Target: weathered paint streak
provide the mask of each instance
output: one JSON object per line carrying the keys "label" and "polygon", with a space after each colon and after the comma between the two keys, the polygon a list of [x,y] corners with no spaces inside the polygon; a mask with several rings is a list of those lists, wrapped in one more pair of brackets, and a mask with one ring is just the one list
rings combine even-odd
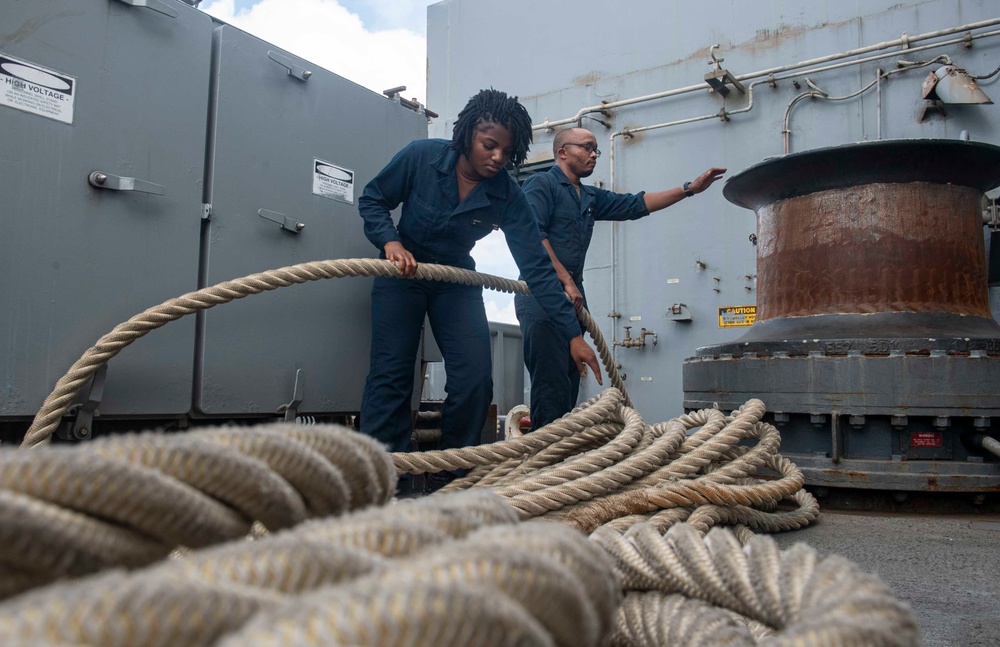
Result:
{"label": "weathered paint streak", "polygon": [[985,280],[986,266],[979,212],[980,192],[968,187],[915,182],[906,184],[874,184],[824,191],[777,202],[759,209],[758,320],[826,314],[900,312],[943,313],[991,317]]}

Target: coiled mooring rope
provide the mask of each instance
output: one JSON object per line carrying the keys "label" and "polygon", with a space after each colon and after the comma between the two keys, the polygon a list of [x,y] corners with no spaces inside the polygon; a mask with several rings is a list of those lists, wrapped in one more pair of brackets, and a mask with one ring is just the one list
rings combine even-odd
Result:
{"label": "coiled mooring rope", "polygon": [[0,605],[0,644],[39,643],[115,646],[286,645],[555,645],[597,647],[609,632],[621,594],[609,559],[600,548],[580,534],[557,524],[517,524],[516,512],[489,492],[473,492],[374,509],[339,518],[310,522],[254,542],[243,541],[201,551],[129,574],[119,571],[40,590]]}
{"label": "coiled mooring rope", "polygon": [[0,644],[102,646],[299,646],[324,645],[384,646],[601,645],[610,633],[613,645],[633,647],[755,644],[754,635],[765,645],[919,645],[919,633],[911,613],[881,582],[839,557],[820,559],[814,550],[801,544],[783,554],[769,537],[756,537],[743,547],[729,530],[713,529],[704,537],[691,524],[676,525],[663,537],[651,523],[636,524],[625,535],[605,526],[590,538],[558,523],[518,522],[518,513],[492,492],[473,491],[440,495],[323,520],[310,521],[284,532],[198,551],[131,573],[117,571],[46,587],[0,604]]}
{"label": "coiled mooring rope", "polygon": [[[666,644],[682,646],[726,644],[736,646],[760,644],[765,645],[918,645],[921,637],[910,610],[893,597],[890,589],[876,577],[862,572],[856,565],[836,555],[821,560],[813,548],[800,543],[782,554],[771,538],[758,536],[742,547],[731,532],[715,528],[703,537],[691,524],[680,524],[663,535],[649,524],[639,524],[624,535],[610,530],[601,530],[592,537],[615,561],[620,582],[628,594],[618,612],[614,644],[643,647]],[[735,614],[742,622],[734,624],[730,612]]]}
{"label": "coiled mooring rope", "polygon": [[[752,400],[729,416],[710,409],[649,426],[632,407],[594,320],[583,317],[614,386],[536,433],[490,446],[388,456],[370,440],[336,426],[277,425],[182,434],[115,437],[76,447],[0,453],[0,599],[38,587],[0,604],[0,644],[101,645],[599,645],[612,630],[615,645],[706,644],[917,645],[920,637],[911,613],[884,585],[841,558],[820,559],[804,545],[782,555],[771,540],[752,534],[798,528],[814,520],[819,508],[802,486],[802,472],[778,454],[778,431],[762,421],[764,404]],[[29,447],[46,442],[80,386],[104,363],[136,338],[185,314],[276,287],[336,276],[399,276],[391,262],[362,260],[308,263],[232,281],[169,301],[120,325],[84,354],[46,400],[23,443]],[[470,469],[438,496],[338,518],[356,508],[387,502],[395,487],[395,472],[422,473]],[[524,284],[441,266],[421,265],[416,276],[523,292]],[[299,526],[257,540],[196,549],[244,535],[255,521],[274,531]],[[116,567],[142,568],[132,573],[115,571],[69,582],[45,583]],[[179,545],[184,558],[153,564]],[[517,524],[531,517],[564,522]],[[593,533],[591,543],[570,527]],[[735,525],[736,535],[713,526]]]}
{"label": "coiled mooring rope", "polygon": [[[553,518],[590,533],[605,523],[621,530],[641,520],[652,520],[661,531],[686,520],[705,530],[719,523],[741,526],[742,537],[750,537],[747,528],[770,533],[800,528],[812,522],[819,515],[816,500],[802,488],[805,480],[799,468],[777,453],[781,441],[777,429],[761,420],[766,409],[760,400],[751,400],[729,417],[716,410],[697,411],[657,425],[647,426],[637,412],[624,404],[621,393],[609,388],[555,422],[525,436],[484,446],[391,455],[398,471],[417,474],[470,468],[469,475],[453,482],[441,491],[478,487],[489,488],[508,500],[523,518]],[[777,510],[782,501],[796,504],[793,510]],[[761,468],[773,475],[769,478],[759,478]],[[740,445],[755,440],[753,447]]]}
{"label": "coiled mooring rope", "polygon": [[175,434],[152,433],[106,437],[74,447],[47,447],[34,451],[0,450],[0,594],[0,598],[66,576],[77,576],[113,567],[138,567],[162,559],[177,547],[203,547],[246,536],[256,521],[273,530],[291,527],[309,518],[323,517],[387,502],[395,493],[396,473],[389,456],[376,441],[343,428],[274,424],[251,428],[226,428]]}
{"label": "coiled mooring rope", "polygon": [[[631,513],[600,525],[589,541],[572,515],[601,500],[598,496],[581,506],[554,496],[554,511],[543,516],[568,523],[517,522],[534,508],[517,505],[521,497],[572,482],[556,475],[565,468],[580,472],[582,482],[601,473],[568,463],[527,472],[520,488],[514,467],[487,489],[488,473],[472,489],[346,514],[357,506],[386,503],[395,487],[393,459],[368,438],[334,424],[304,427],[290,423],[169,435],[153,433],[105,438],[75,447],[0,451],[0,583],[0,597],[41,586],[0,604],[0,645],[425,645],[599,645],[611,631],[616,645],[651,647],[662,644],[752,644],[755,635],[769,645],[918,645],[920,639],[910,611],[881,583],[840,557],[821,560],[805,545],[781,555],[771,539],[711,527],[717,523],[736,523],[757,529],[794,528],[815,518],[815,501],[800,489],[791,494],[799,509],[783,512],[764,504],[768,491],[777,499],[785,490],[762,489],[746,499],[762,506],[732,505],[732,491],[714,494],[711,485],[748,489],[759,486],[743,475],[758,465],[779,465],[761,456],[777,439],[763,433],[753,449],[720,444],[717,439],[751,437],[761,429],[759,403],[751,402],[730,417],[709,410],[644,429],[642,437],[621,430],[639,428],[636,416],[620,410],[619,422],[598,423],[575,436],[542,431],[559,439],[524,457],[523,466],[548,461],[579,442],[639,450],[608,467],[634,476],[620,491],[642,493],[640,509],[657,500],[647,489],[682,497],[651,516]],[[245,533],[254,516],[288,524],[322,509],[330,517],[304,522],[287,531],[182,553],[184,557],[154,564],[176,543],[191,546]],[[620,397],[611,389],[569,416],[566,428]],[[129,489],[138,473],[140,482],[160,483],[171,496],[150,497],[143,486]],[[301,474],[315,474],[341,491],[324,493]],[[132,573],[116,570],[71,582],[90,571],[152,564]],[[213,520],[213,506],[229,507],[231,526]],[[649,464],[657,450],[674,457],[659,468]],[[271,509],[297,500],[286,517]],[[663,437],[701,424],[695,434]],[[62,456],[79,455],[79,468]],[[314,464],[293,475],[296,465]]]}

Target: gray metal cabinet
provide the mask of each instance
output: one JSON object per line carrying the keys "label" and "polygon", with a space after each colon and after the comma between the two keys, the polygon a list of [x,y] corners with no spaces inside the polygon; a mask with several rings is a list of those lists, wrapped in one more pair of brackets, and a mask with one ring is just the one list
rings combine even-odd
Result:
{"label": "gray metal cabinet", "polygon": [[[32,416],[65,370],[102,335],[132,315],[196,287],[212,21],[209,17],[179,2],[149,3],[166,12],[111,0],[7,0],[0,5],[0,233],[0,416]],[[165,414],[186,412],[190,407],[195,321],[186,317],[137,341],[109,363],[102,414]],[[87,180],[95,171],[102,174],[93,185]]]}
{"label": "gray metal cabinet", "polygon": [[[212,212],[207,239],[205,285],[210,285],[260,271],[316,260],[373,256],[376,251],[364,236],[356,205],[365,184],[409,141],[426,137],[426,117],[229,26],[217,27],[214,38],[216,65],[209,177]],[[371,279],[352,278],[327,280],[283,288],[207,310],[205,316],[194,408],[208,415],[266,414],[291,400],[297,371],[301,371],[303,412],[357,411],[368,365]],[[326,178],[340,179],[331,194],[315,186]]]}

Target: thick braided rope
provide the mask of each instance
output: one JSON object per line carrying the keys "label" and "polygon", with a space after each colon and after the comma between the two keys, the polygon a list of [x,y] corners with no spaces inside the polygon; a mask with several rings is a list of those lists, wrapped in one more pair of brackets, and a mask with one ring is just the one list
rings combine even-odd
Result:
{"label": "thick braided rope", "polygon": [[373,439],[336,425],[304,427],[282,423],[251,428],[225,428],[181,434],[151,433],[110,437],[73,447],[42,447],[33,452],[0,449],[0,597],[67,576],[77,576],[117,566],[136,567],[162,559],[176,547],[198,548],[246,536],[256,521],[272,531],[290,527],[310,517],[322,517],[389,501],[395,491],[396,475],[388,453]]}
{"label": "thick braided rope", "polygon": [[441,491],[448,491],[464,489],[477,485],[481,487],[493,487],[514,482],[537,469],[551,465],[568,456],[600,446],[618,431],[614,426],[603,424],[599,424],[583,429],[575,435],[565,437],[532,456],[523,459],[517,458],[508,459],[497,465],[480,466],[470,471],[467,476],[456,479],[444,487]]}
{"label": "thick braided rope", "polygon": [[[615,635],[616,644],[657,645],[665,637],[688,637],[681,644],[753,644],[754,636],[775,645],[914,644],[915,626],[906,609],[874,577],[844,578],[853,565],[836,557],[826,571],[796,554],[787,561],[773,545],[752,537],[746,527],[771,530],[798,527],[815,517],[815,501],[800,489],[790,497],[801,505],[798,511],[775,511],[776,500],[753,499],[762,507],[709,505],[668,508],[621,534],[608,524],[593,534],[591,543],[561,524],[515,524],[521,513],[487,490],[477,489],[327,520],[309,521],[290,531],[194,552],[130,575],[116,573],[45,588],[0,605],[0,644],[130,645],[342,645],[490,645],[494,644],[597,645],[607,636],[621,589],[628,593]],[[616,446],[618,454],[636,446],[678,457],[708,451],[732,461],[722,466],[699,457],[683,466],[700,465],[701,492],[753,487],[755,479],[742,477],[761,466],[787,476],[795,467],[775,453],[762,463],[756,447],[718,446],[715,436],[766,439],[772,432],[757,419],[763,408],[751,401],[712,434],[675,435],[684,422],[646,427],[634,412],[625,411],[613,392],[591,402],[617,402],[605,418],[631,430]],[[126,453],[183,476],[185,462],[212,469],[189,451],[176,461],[160,452],[109,451],[112,439],[92,444],[100,458]],[[559,468],[542,460],[543,470],[527,489],[530,495],[565,483],[549,479]],[[310,445],[335,456],[334,442],[309,427]],[[688,425],[718,421],[718,412],[700,412],[683,418]],[[744,550],[733,534],[709,529],[720,523],[738,523]],[[383,454],[374,478],[393,476],[388,456]],[[585,480],[598,473],[586,464],[572,468]],[[655,591],[658,598],[631,601],[635,591]],[[45,457],[60,448],[47,448],[16,455]],[[363,443],[373,457],[381,450],[367,438]],[[653,437],[650,442],[637,442],[637,429]],[[786,524],[761,524],[786,515]],[[367,491],[391,492],[390,483]],[[121,444],[134,444],[142,439],[124,437]],[[687,448],[687,455],[660,445]],[[292,434],[297,425],[277,425]]]}
{"label": "thick braided rope", "polygon": [[492,444],[444,450],[392,454],[393,462],[400,473],[416,474],[456,469],[466,469],[484,465],[495,465],[509,459],[518,459],[534,454],[559,441],[607,419],[617,408],[622,399],[621,393],[612,387],[569,414],[539,430],[521,437]]}
{"label": "thick braided rope", "polygon": [[252,542],[240,541],[201,551],[129,574],[114,572],[63,585],[46,587],[0,604],[0,644],[72,644],[77,646],[264,645],[554,645],[597,647],[609,633],[621,593],[609,559],[597,545],[566,527],[550,524],[517,524],[517,513],[492,493],[478,491],[424,499],[305,524]]}
{"label": "thick braided rope", "polygon": [[[761,421],[766,407],[758,400],[750,400],[728,417],[716,410],[698,411],[649,427],[617,390],[609,388],[560,419],[531,434],[490,445],[429,452],[392,454],[397,471],[415,473],[471,468],[470,474],[451,483],[443,492],[471,488],[489,488],[507,499],[525,519],[537,517],[552,518],[590,533],[606,522],[619,529],[651,518],[662,529],[689,519],[704,531],[716,524],[736,525],[741,539],[752,537],[751,529],[771,532],[807,526],[819,515],[815,499],[802,490],[804,479],[800,470],[778,454],[780,435],[774,427]],[[795,503],[796,509],[777,510],[782,501]],[[760,479],[761,471],[778,475]],[[757,441],[752,447],[741,446],[744,441]],[[671,510],[682,510],[676,514],[663,514]]]}
{"label": "thick braided rope", "polygon": [[598,354],[608,377],[610,387],[618,389],[622,395],[625,406],[631,406],[631,401],[618,368],[618,365],[605,341],[596,322],[587,310],[581,307],[576,314],[593,341]]}
{"label": "thick braided rope", "polygon": [[589,451],[581,454],[568,454],[558,464],[544,467],[531,474],[524,475],[514,484],[504,487],[494,488],[496,492],[508,498],[523,494],[546,490],[563,485],[570,479],[579,487],[583,488],[596,475],[603,477],[603,481],[596,485],[594,492],[599,493],[614,489],[637,478],[641,473],[624,474],[620,483],[613,480],[614,470],[619,470],[628,464],[628,459],[634,457],[633,451],[640,444],[645,431],[643,421],[633,409],[621,407],[620,414],[625,423],[620,432],[609,439],[600,452]]}
{"label": "thick braided rope", "polygon": [[[141,565],[163,556],[171,547],[208,545],[245,533],[254,519],[278,529],[312,515],[334,514],[391,496],[395,470],[415,473],[471,468],[474,472],[453,487],[492,487],[510,501],[520,517],[549,516],[591,531],[606,522],[594,535],[605,550],[622,548],[605,536],[649,518],[654,536],[670,527],[704,532],[719,524],[733,524],[741,542],[754,544],[751,529],[772,532],[806,526],[819,512],[814,499],[801,489],[801,472],[777,454],[778,432],[760,421],[764,404],[752,400],[729,418],[708,410],[649,427],[632,408],[615,365],[593,319],[583,311],[581,321],[594,340],[614,388],[526,439],[481,448],[393,457],[394,467],[372,442],[353,449],[312,429],[288,428],[282,442],[257,430],[198,439],[179,454],[161,446],[94,444],[99,449],[75,466],[56,454],[35,480],[22,462],[0,463],[0,526],[0,541],[17,549],[0,559],[0,595],[115,565]],[[593,601],[614,598],[593,594],[593,555],[572,562],[567,572],[553,566],[575,551],[562,544],[548,552],[535,540],[494,531],[478,541],[387,571],[386,559],[446,541],[453,517],[445,514],[436,528],[407,529],[402,518],[334,531],[311,523],[303,526],[310,533],[212,553],[209,560],[192,559],[151,569],[149,581],[113,574],[99,578],[105,594],[96,593],[105,615],[134,608],[136,617],[115,628],[128,644],[190,644],[239,629],[225,644],[361,644],[496,644],[497,635],[511,636],[511,644],[597,644],[605,629]],[[877,587],[839,619],[851,627],[782,625],[774,609],[778,589],[757,573],[752,582],[765,582],[764,591],[747,603],[747,577],[706,567],[704,552],[685,544],[671,553],[651,540],[635,542],[631,534],[621,579],[659,590],[658,577],[689,596],[708,581],[711,601],[726,612],[677,596],[625,607],[632,637],[666,628],[684,637],[693,623],[715,628],[708,641],[766,638],[769,644],[792,644],[804,637],[812,644],[908,644],[906,632],[885,639],[880,628],[899,620],[898,603]],[[347,276],[399,276],[392,263],[362,259],[301,264],[231,281],[171,300],[118,326],[88,351],[57,384],[25,436],[24,447],[46,441],[79,388],[97,369],[134,340],[179,317],[244,296],[306,281]],[[522,283],[443,266],[421,265],[415,278],[448,281],[525,294]],[[210,622],[156,633],[158,615],[205,618],[204,605],[211,605]],[[432,592],[433,602],[413,608],[408,586]],[[50,604],[81,625],[86,617],[66,601]],[[52,635],[52,623],[45,623],[46,642],[84,644],[79,638]],[[755,478],[762,466],[780,474],[775,482]],[[820,577],[842,599],[855,585],[832,584]],[[295,608],[288,614],[287,595],[305,591]],[[454,628],[454,619],[480,613],[475,622]],[[112,486],[135,483],[132,500]],[[782,499],[796,501],[797,510],[777,510]],[[241,458],[218,454],[219,446],[239,450]],[[358,464],[377,474],[372,478],[350,471]],[[664,570],[662,562],[683,564],[687,571]],[[750,438],[759,441],[750,450],[734,444]],[[725,567],[738,572],[739,559],[728,557]],[[789,627],[802,635],[782,643]],[[111,644],[101,628],[95,644]],[[330,618],[330,604],[348,613]],[[431,622],[411,622],[413,610]],[[12,636],[6,645],[34,639]],[[344,580],[357,580],[355,589],[345,589]],[[582,521],[597,509],[599,521]],[[85,536],[86,547],[68,545]],[[331,548],[337,538],[351,545]],[[255,481],[244,490],[236,481]]]}
{"label": "thick braided rope", "polygon": [[303,497],[282,475],[280,467],[272,468],[247,453],[233,452],[217,445],[203,432],[192,432],[184,444],[170,443],[170,439],[149,434],[118,437],[114,443],[100,438],[90,446],[94,454],[116,461],[151,469],[187,484],[215,499],[237,509],[246,511],[247,515],[269,528],[289,527],[306,519],[308,515]]}
{"label": "thick braided rope", "polygon": [[522,457],[517,456],[503,460],[498,464],[479,465],[465,477],[457,479],[441,490],[463,489],[477,485],[481,487],[492,487],[519,480],[534,470],[554,464],[572,455],[603,445],[618,433],[620,425],[598,422],[587,422],[585,426],[578,423],[591,419],[595,412],[581,413],[600,403],[605,415],[615,415],[610,411],[618,406],[619,396],[615,390],[611,389],[595,396],[559,420],[560,425],[546,427],[546,433],[554,429],[560,434],[571,433],[543,447],[532,446],[531,452]]}
{"label": "thick braided rope", "polygon": [[[351,277],[371,277],[402,278],[394,264],[388,260],[366,259],[338,259],[304,263],[255,274],[225,282],[174,298],[134,316],[103,336],[74,363],[46,398],[22,440],[22,447],[29,448],[48,441],[79,390],[100,368],[127,346],[151,331],[184,316],[254,294],[315,280]],[[482,286],[496,291],[528,295],[527,285],[523,282],[448,266],[419,263],[414,279],[450,282],[473,286]],[[595,320],[583,309],[578,315],[584,327],[592,337],[612,385],[625,394],[624,384]]]}
{"label": "thick braided rope", "polygon": [[[516,513],[487,491],[470,491],[313,522],[254,542],[236,542],[202,551],[131,574],[112,573],[69,584],[45,588],[0,605],[1,644],[146,645],[522,645],[600,645],[618,608],[612,645],[755,645],[752,635],[766,640],[765,645],[915,645],[919,637],[911,614],[876,578],[860,573],[853,564],[836,557],[820,561],[813,550],[801,545],[782,555],[771,540],[758,537],[742,548],[730,532],[714,529],[703,539],[692,525],[677,525],[663,537],[648,524],[639,524],[624,535],[602,528],[589,541],[554,523],[516,525]],[[619,608],[620,589],[627,593]]]}
{"label": "thick braided rope", "polygon": [[134,531],[14,492],[0,490],[0,562],[0,599],[47,583],[61,576],[78,576],[117,566],[131,567],[151,563],[166,556],[171,546],[148,538]]}
{"label": "thick braided rope", "polygon": [[639,524],[623,535],[605,528],[591,536],[613,559],[627,597],[618,611],[612,644],[618,647],[653,647],[666,644],[687,647],[710,644],[784,646],[798,645],[823,646],[862,645],[907,647],[920,644],[919,630],[911,611],[877,577],[861,572],[856,565],[835,555],[821,560],[815,550],[801,543],[782,554],[771,538],[758,536],[742,547],[731,532],[716,528],[704,536],[687,523],[675,526],[664,536],[647,524]]}
{"label": "thick braided rope", "polygon": [[[627,516],[650,514],[674,508],[695,508],[699,506],[750,507],[759,510],[761,514],[775,514],[771,511],[782,500],[794,497],[802,489],[803,481],[801,472],[791,463],[786,462],[781,464],[787,471],[778,480],[754,479],[744,485],[718,485],[702,476],[674,481],[665,481],[654,487],[609,495],[592,503],[572,509],[562,520],[585,531],[593,531],[601,525]],[[808,524],[816,518],[819,509],[805,508],[800,513],[800,527]]]}

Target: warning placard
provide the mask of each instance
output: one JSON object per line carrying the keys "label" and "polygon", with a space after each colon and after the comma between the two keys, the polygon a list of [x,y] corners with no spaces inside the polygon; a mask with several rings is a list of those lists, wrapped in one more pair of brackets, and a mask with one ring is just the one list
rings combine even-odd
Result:
{"label": "warning placard", "polygon": [[927,447],[938,448],[943,446],[943,434],[938,432],[915,432],[911,434],[911,447]]}
{"label": "warning placard", "polygon": [[755,322],[756,314],[756,305],[749,305],[747,306],[728,306],[719,308],[719,328],[731,327],[750,326]]}
{"label": "warning placard", "polygon": [[0,53],[0,104],[13,108],[69,124],[73,123],[74,102],[76,87],[75,78],[5,54]]}
{"label": "warning placard", "polygon": [[354,204],[354,185],[355,175],[353,171],[319,159],[314,159],[313,180],[313,194],[323,197]]}

